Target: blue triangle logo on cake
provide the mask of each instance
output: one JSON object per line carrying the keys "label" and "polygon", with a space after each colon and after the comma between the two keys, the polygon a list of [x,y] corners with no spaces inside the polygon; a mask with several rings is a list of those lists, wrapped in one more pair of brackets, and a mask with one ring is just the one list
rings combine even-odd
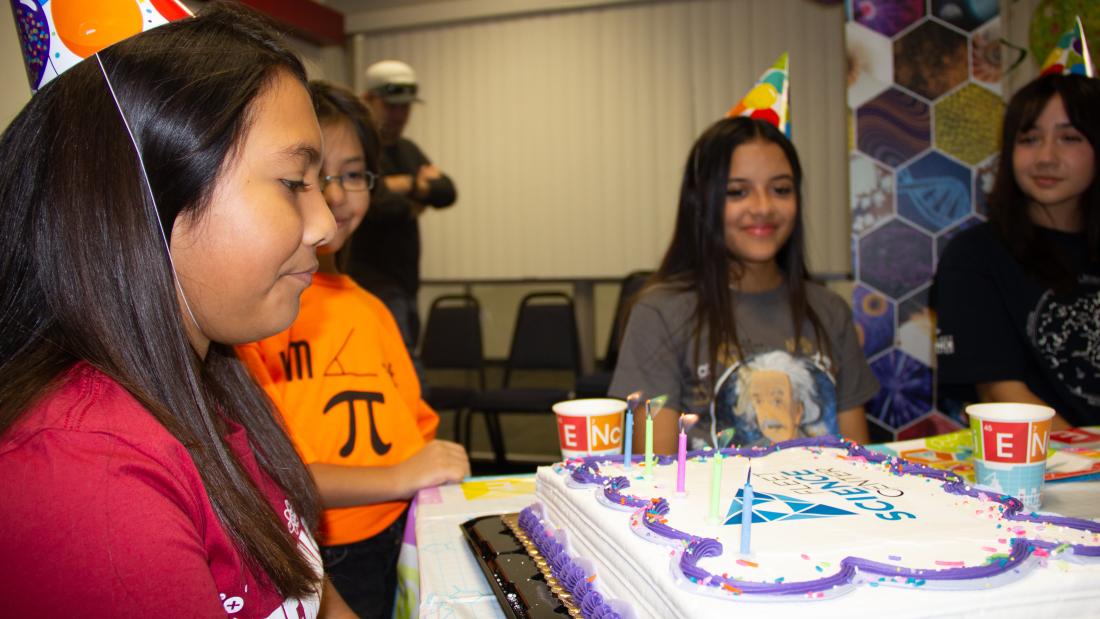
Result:
{"label": "blue triangle logo on cake", "polygon": [[[812,502],[783,495],[760,492],[754,492],[752,503],[752,523],[772,522],[786,520],[812,519],[846,515],[855,515],[856,513],[831,506]],[[739,488],[735,497],[731,502],[724,524],[729,525],[740,525],[743,505],[743,489]]]}

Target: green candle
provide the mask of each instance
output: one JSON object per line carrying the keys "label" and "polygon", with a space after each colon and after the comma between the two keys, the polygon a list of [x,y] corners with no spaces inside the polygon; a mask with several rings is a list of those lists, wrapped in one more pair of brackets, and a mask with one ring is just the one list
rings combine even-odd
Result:
{"label": "green candle", "polygon": [[722,455],[716,447],[712,461],[710,500],[709,521],[717,523],[719,519],[720,492],[722,469]]}
{"label": "green candle", "polygon": [[652,479],[653,475],[654,460],[653,449],[653,417],[661,411],[667,400],[667,395],[661,395],[646,401],[645,455],[645,475],[648,479]]}

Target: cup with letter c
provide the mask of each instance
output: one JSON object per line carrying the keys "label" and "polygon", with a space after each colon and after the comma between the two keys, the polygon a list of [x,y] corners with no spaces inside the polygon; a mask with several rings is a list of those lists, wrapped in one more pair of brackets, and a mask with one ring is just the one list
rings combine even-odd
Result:
{"label": "cup with letter c", "polygon": [[1051,422],[1056,411],[1047,406],[1019,403],[984,403],[967,406],[974,443],[974,459],[977,484],[1020,499],[1026,512],[1039,509],[1048,451]]}
{"label": "cup with letter c", "polygon": [[595,455],[609,455],[622,453],[623,443],[623,427],[624,415],[627,405],[624,401],[612,398],[586,398],[559,402],[551,406],[557,421],[559,441],[563,458],[567,459]]}

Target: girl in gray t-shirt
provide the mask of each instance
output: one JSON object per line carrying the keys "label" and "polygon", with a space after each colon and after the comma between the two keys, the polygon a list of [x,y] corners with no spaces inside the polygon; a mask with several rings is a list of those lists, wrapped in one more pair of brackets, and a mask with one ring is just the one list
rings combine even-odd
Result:
{"label": "girl in gray t-shirt", "polygon": [[677,412],[698,414],[698,421],[689,432],[693,448],[726,443],[760,444],[800,437],[837,433],[863,443],[869,438],[863,407],[879,387],[860,349],[847,304],[837,295],[809,281],[805,264],[801,207],[801,168],[793,144],[773,125],[757,119],[726,118],[712,125],[695,143],[686,164],[673,239],[658,270],[632,308],[609,394],[620,398],[640,389],[647,397],[668,394],[665,411],[654,419],[656,452],[671,453],[676,449]]}

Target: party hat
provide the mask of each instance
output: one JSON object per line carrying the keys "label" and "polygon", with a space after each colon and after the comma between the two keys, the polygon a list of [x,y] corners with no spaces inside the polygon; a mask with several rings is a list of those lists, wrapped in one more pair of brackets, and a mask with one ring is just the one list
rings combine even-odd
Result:
{"label": "party hat", "polygon": [[191,15],[190,11],[178,0],[10,0],[18,31],[31,88],[36,91],[53,79],[89,56],[133,35]]}
{"label": "party hat", "polygon": [[749,93],[728,112],[727,117],[745,116],[766,121],[776,126],[789,138],[791,133],[789,118],[789,66],[788,55],[785,51],[774,64],[763,73]]}
{"label": "party hat", "polygon": [[1090,77],[1096,77],[1095,68],[1090,55],[1084,30],[1080,16],[1077,16],[1074,27],[1062,35],[1042,66],[1041,74],[1075,74]]}

